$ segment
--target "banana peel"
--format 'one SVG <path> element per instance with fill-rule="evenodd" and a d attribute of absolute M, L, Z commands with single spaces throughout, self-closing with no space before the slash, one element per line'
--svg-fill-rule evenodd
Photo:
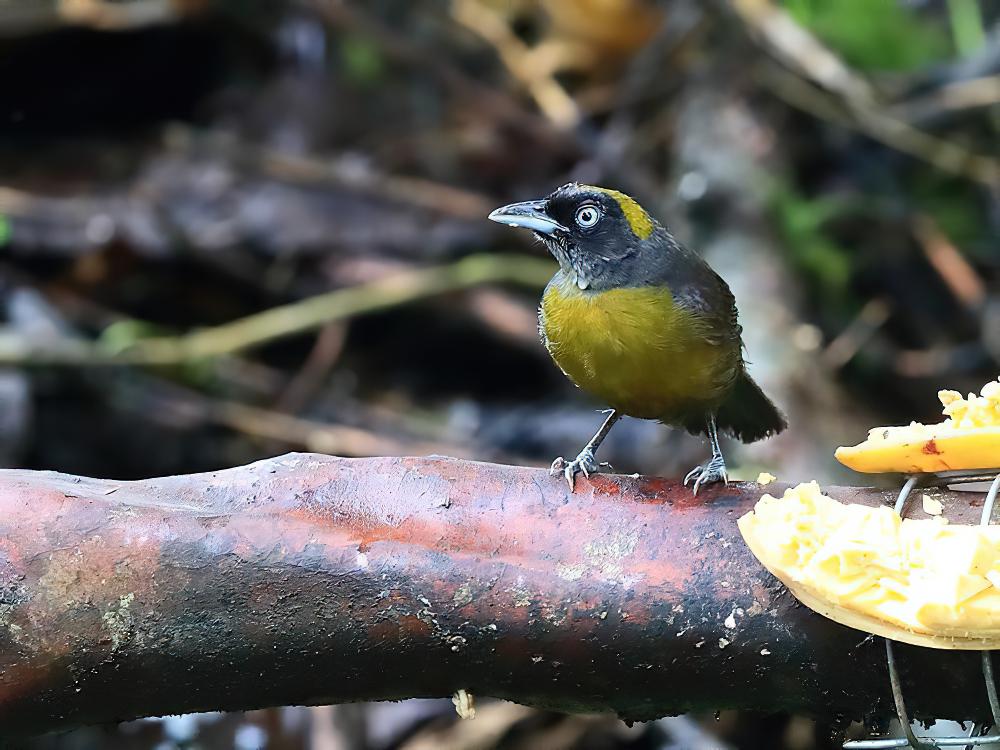
<path fill-rule="evenodd" d="M 758 560 L 807 607 L 848 627 L 906 643 L 939 649 L 976 650 L 1000 648 L 1000 526 L 974 526 L 950 524 L 942 517 L 902 520 L 893 508 L 843 504 L 823 494 L 815 481 L 787 489 L 781 499 L 766 495 L 738 523 L 742 536 Z"/>
<path fill-rule="evenodd" d="M 914 422 L 907 426 L 878 427 L 870 431 L 868 439 L 858 445 L 838 448 L 835 455 L 841 463 L 858 472 L 867 473 L 897 472 L 908 473 L 990 469 L 1000 468 L 1000 381 L 991 381 L 984 386 L 979 396 L 970 393 L 966 399 L 954 390 L 943 390 L 938 393 L 946 419 L 938 424 L 925 425 Z"/>

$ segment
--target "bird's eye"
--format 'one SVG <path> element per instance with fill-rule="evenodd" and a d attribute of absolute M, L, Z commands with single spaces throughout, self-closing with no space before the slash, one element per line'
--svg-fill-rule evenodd
<path fill-rule="evenodd" d="M 591 228 L 600 220 L 601 213 L 598 207 L 591 205 L 585 205 L 578 209 L 575 216 L 575 220 L 578 225 L 583 228 Z"/>

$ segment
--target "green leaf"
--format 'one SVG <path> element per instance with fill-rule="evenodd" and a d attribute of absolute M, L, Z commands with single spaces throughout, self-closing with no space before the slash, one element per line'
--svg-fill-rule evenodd
<path fill-rule="evenodd" d="M 847 294 L 851 273 L 851 252 L 840 245 L 826 232 L 826 226 L 830 221 L 856 212 L 858 208 L 854 202 L 839 196 L 810 199 L 800 195 L 790 187 L 780 185 L 770 195 L 773 214 L 784 240 L 784 245 L 793 265 L 813 287 L 829 296 L 831 302 L 842 302 Z"/>
<path fill-rule="evenodd" d="M 797 22 L 811 31 L 842 56 L 849 65 L 866 70 L 904 71 L 917 69 L 947 58 L 951 47 L 946 28 L 921 16 L 918 12 L 899 0 L 784 0 L 784 6 Z"/>
<path fill-rule="evenodd" d="M 161 328 L 144 321 L 130 319 L 114 322 L 103 329 L 97 340 L 98 345 L 110 353 L 115 354 L 121 353 L 142 339 L 154 337 L 161 334 Z"/>
<path fill-rule="evenodd" d="M 340 53 L 347 76 L 354 81 L 361 84 L 370 84 L 375 82 L 383 75 L 384 63 L 380 50 L 371 40 L 365 37 L 356 35 L 347 35 L 340 38 Z"/>
<path fill-rule="evenodd" d="M 985 35 L 983 27 L 983 22 L 978 0 L 948 0 L 948 7 L 953 37 L 956 49 L 960 55 L 966 56 L 980 49 L 985 44 Z"/>

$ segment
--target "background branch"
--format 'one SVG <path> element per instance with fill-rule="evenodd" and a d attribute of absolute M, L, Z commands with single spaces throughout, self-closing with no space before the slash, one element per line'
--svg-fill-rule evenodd
<path fill-rule="evenodd" d="M 263 311 L 225 324 L 180 335 L 142 339 L 118 351 L 102 343 L 75 338 L 30 339 L 17 335 L 0 335 L 0 364 L 66 365 L 173 365 L 236 353 L 289 336 L 315 331 L 332 322 L 487 283 L 513 283 L 536 288 L 543 286 L 553 273 L 553 264 L 547 260 L 526 256 L 471 255 L 452 264 L 408 271 L 351 288 L 340 289 Z"/>

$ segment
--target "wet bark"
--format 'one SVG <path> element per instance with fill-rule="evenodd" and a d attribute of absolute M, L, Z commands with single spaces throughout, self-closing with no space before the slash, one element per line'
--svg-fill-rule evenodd
<path fill-rule="evenodd" d="M 542 470 L 433 458 L 342 459 L 308 454 L 294 454 L 214 473 L 125 483 L 11 469 L 0 474 L 0 731 L 11 734 L 180 712 L 450 695 L 459 689 L 564 711 L 612 711 L 635 721 L 688 711 L 736 707 L 766 711 L 790 710 L 833 721 L 892 710 L 883 649 L 877 640 L 831 622 L 802 607 L 751 557 L 734 523 L 762 494 L 755 483 L 704 490 L 697 499 L 674 481 L 613 476 L 578 481 L 576 495 Z M 896 650 L 912 714 L 963 719 L 988 713 L 977 653 L 945 653 L 903 646 Z M 890 499 L 879 490 L 829 488 L 838 499 L 874 503 Z M 949 518 L 975 522 L 968 500 L 944 494 Z"/>

